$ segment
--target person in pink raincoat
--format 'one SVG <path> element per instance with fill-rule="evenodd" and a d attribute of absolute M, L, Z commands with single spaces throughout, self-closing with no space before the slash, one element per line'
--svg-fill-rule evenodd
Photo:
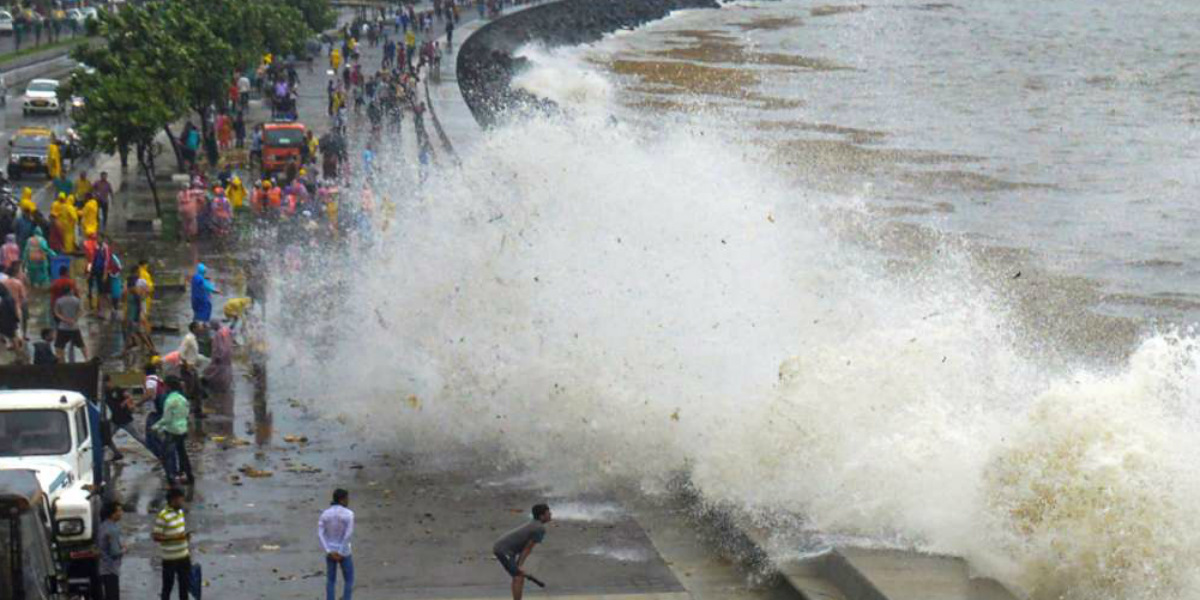
<path fill-rule="evenodd" d="M 218 320 L 214 319 L 210 322 L 211 350 L 208 364 L 202 374 L 202 378 L 212 391 L 220 393 L 230 391 L 233 383 L 233 371 L 232 362 L 234 345 L 232 331 Z"/>
<path fill-rule="evenodd" d="M 196 196 L 191 189 L 180 191 L 177 197 L 179 219 L 185 239 L 192 240 L 196 238 L 198 234 L 198 214 L 199 208 L 196 201 Z"/>
<path fill-rule="evenodd" d="M 11 233 L 6 236 L 6 241 L 0 248 L 0 271 L 7 271 L 11 265 L 21 260 L 21 249 L 17 242 L 17 238 L 16 234 Z"/>
<path fill-rule="evenodd" d="M 210 214 L 212 230 L 216 235 L 223 236 L 228 234 L 231 229 L 233 217 L 233 209 L 231 204 L 226 196 L 223 188 L 217 187 L 214 191 L 214 195 L 210 204 Z"/>

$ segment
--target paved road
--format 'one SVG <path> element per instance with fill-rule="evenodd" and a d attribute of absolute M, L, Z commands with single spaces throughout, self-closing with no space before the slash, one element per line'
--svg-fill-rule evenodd
<path fill-rule="evenodd" d="M 9 154 L 8 142 L 20 128 L 25 126 L 68 127 L 72 124 L 70 118 L 64 115 L 34 115 L 24 116 L 22 112 L 22 100 L 26 84 L 23 83 L 8 90 L 6 106 L 0 112 L 0 157 L 4 157 L 0 168 L 6 167 Z M 52 186 L 44 174 L 28 173 L 14 183 L 17 188 L 28 186 L 34 189 L 40 209 L 47 210 L 52 199 L 48 189 Z M 71 63 L 67 60 L 55 60 L 44 74 L 39 73 L 38 77 L 65 80 L 69 75 Z M 91 159 L 68 165 L 73 178 L 81 167 L 86 168 L 92 164 Z"/>

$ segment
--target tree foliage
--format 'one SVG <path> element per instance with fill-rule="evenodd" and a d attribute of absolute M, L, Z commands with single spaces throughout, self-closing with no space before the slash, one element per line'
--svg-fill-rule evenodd
<path fill-rule="evenodd" d="M 83 142 L 89 149 L 109 153 L 136 150 L 141 167 L 146 159 L 153 161 L 153 141 L 163 130 L 173 140 L 169 126 L 192 110 L 205 122 L 211 106 L 221 106 L 236 72 L 255 67 L 267 52 L 281 57 L 300 53 L 316 27 L 323 28 L 334 21 L 328 0 L 180 0 L 128 6 L 118 13 L 101 12 L 94 31 L 106 44 L 76 47 L 72 57 L 89 68 L 78 68 L 60 94 L 84 96 L 87 105 L 75 118 Z"/>
<path fill-rule="evenodd" d="M 304 20 L 310 30 L 317 33 L 336 27 L 336 15 L 328 0 L 281 0 L 281 2 L 303 13 Z"/>

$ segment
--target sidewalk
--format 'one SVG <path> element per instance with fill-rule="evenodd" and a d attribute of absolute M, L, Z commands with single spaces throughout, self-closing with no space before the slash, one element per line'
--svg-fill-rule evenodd
<path fill-rule="evenodd" d="M 479 19 L 473 7 L 468 12 L 465 8 L 462 14 L 461 25 L 455 31 L 455 45 L 454 52 L 443 55 L 441 77 L 439 82 L 429 84 L 426 88 L 431 113 L 453 144 L 454 150 L 460 154 L 466 153 L 474 143 L 480 139 L 482 130 L 467 106 L 458 84 L 457 73 L 457 52 L 471 35 L 492 21 Z M 530 8 L 543 4 L 539 2 L 505 9 L 501 17 Z"/>

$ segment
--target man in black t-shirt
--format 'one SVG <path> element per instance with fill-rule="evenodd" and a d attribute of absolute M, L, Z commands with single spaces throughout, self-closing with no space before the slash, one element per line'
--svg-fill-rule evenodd
<path fill-rule="evenodd" d="M 106 437 L 106 445 L 113 451 L 113 461 L 119 461 L 123 459 L 123 455 L 117 448 L 113 440 L 116 430 L 123 430 L 136 440 L 145 448 L 150 451 L 143 436 L 134 425 L 133 411 L 135 404 L 129 391 L 114 387 L 110 375 L 106 374 L 103 377 L 103 396 L 110 415 L 109 421 L 111 425 Z"/>

